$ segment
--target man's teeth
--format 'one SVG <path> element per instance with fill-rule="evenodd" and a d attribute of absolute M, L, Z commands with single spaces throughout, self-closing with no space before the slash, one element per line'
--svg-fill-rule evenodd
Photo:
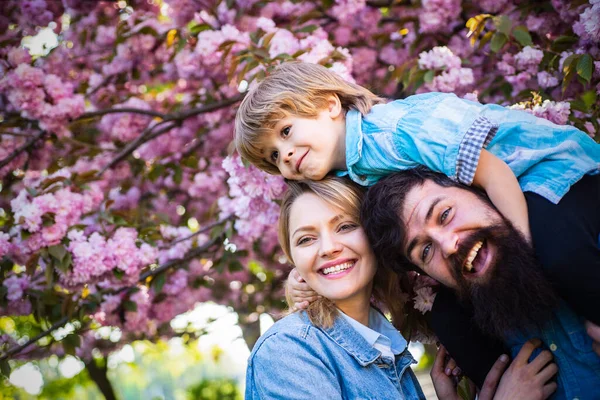
<path fill-rule="evenodd" d="M 354 263 L 352 262 L 347 262 L 338 265 L 322 269 L 322 274 L 326 275 L 348 269 L 352 267 Z"/>
<path fill-rule="evenodd" d="M 473 268 L 472 262 L 476 257 L 479 251 L 483 244 L 483 242 L 479 241 L 481 242 L 476 243 L 472 249 L 471 250 L 466 260 L 465 267 L 466 270 L 470 272 Z"/>

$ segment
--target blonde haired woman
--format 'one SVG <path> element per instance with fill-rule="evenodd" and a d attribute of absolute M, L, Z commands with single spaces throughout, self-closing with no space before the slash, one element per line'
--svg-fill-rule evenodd
<path fill-rule="evenodd" d="M 311 304 L 306 311 L 292 313 L 275 324 L 257 342 L 249 358 L 246 382 L 246 399 L 424 399 L 421 389 L 410 367 L 415 362 L 407 348 L 407 342 L 385 317 L 371 303 L 371 298 L 389 307 L 396 276 L 384 276 L 385 270 L 376 268 L 375 258 L 357 217 L 363 190 L 346 179 L 330 177 L 318 182 L 290 182 L 290 189 L 282 204 L 279 227 L 280 241 L 285 253 L 305 281 L 322 297 Z M 521 398 L 537 398 L 531 393 L 540 388 L 542 365 L 537 369 L 529 366 L 527 370 L 516 368 L 501 381 L 496 398 L 518 398 L 505 390 L 517 387 Z M 443 399 L 456 399 L 456 393 L 450 379 L 443 373 L 444 366 L 441 358 L 435 362 L 433 378 L 438 396 Z M 491 398 L 504 368 L 505 361 L 499 360 L 490 373 L 479 399 Z M 392 308 L 392 315 L 402 313 Z M 529 354 L 519 355 L 527 361 Z"/>

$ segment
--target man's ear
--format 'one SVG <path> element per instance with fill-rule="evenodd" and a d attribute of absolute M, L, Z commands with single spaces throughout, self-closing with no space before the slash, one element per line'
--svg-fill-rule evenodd
<path fill-rule="evenodd" d="M 343 108 L 341 104 L 341 101 L 337 95 L 338 94 L 332 94 L 328 96 L 328 106 L 329 116 L 333 119 L 335 119 L 342 115 L 343 115 Z"/>

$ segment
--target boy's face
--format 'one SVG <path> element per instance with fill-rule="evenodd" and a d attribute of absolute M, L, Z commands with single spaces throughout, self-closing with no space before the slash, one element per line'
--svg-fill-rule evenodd
<path fill-rule="evenodd" d="M 279 121 L 265 143 L 265 158 L 278 168 L 284 178 L 295 180 L 320 180 L 333 170 L 346 170 L 345 153 L 345 116 L 337 97 L 332 96 L 332 100 L 329 107 L 319 112 L 316 118 L 305 118 L 291 115 Z"/>

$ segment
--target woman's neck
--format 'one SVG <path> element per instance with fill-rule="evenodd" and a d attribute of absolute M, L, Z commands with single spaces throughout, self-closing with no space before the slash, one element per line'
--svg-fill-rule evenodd
<path fill-rule="evenodd" d="M 370 296 L 365 298 L 360 298 L 348 299 L 342 302 L 336 302 L 336 305 L 340 310 L 353 319 L 368 327 L 369 323 L 370 301 Z"/>

